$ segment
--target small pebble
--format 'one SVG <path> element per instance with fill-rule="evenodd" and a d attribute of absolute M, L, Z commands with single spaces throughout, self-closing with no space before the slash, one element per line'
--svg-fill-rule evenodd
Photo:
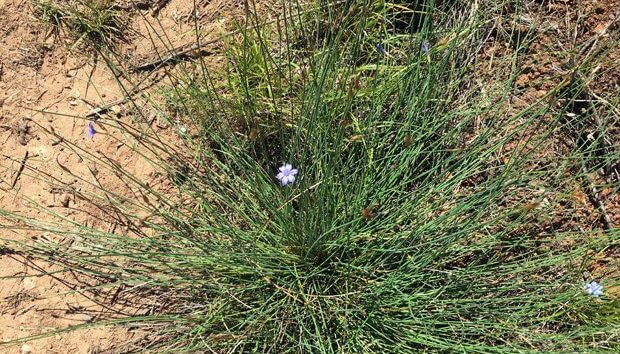
<path fill-rule="evenodd" d="M 80 92 L 77 90 L 73 90 L 69 93 L 69 97 L 75 100 L 79 99 L 80 97 Z"/>
<path fill-rule="evenodd" d="M 65 194 L 62 195 L 60 201 L 62 206 L 66 208 L 69 207 L 70 199 L 71 199 L 70 195 L 65 193 Z"/>
<path fill-rule="evenodd" d="M 85 322 L 92 322 L 94 318 L 93 316 L 86 314 L 83 313 L 79 314 L 80 321 L 81 320 Z"/>
<path fill-rule="evenodd" d="M 23 286 L 25 290 L 31 290 L 35 288 L 35 279 L 33 278 L 24 278 L 23 282 Z"/>
<path fill-rule="evenodd" d="M 88 354 L 99 354 L 103 352 L 103 351 L 99 345 L 92 345 L 88 348 L 87 353 Z"/>
<path fill-rule="evenodd" d="M 23 344 L 21 348 L 21 353 L 24 354 L 28 354 L 32 353 L 32 349 L 31 348 L 28 344 Z"/>

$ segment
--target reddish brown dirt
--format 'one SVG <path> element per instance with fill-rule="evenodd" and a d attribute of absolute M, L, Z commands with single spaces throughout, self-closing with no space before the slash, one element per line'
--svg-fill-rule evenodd
<path fill-rule="evenodd" d="M 541 0 L 530 2 L 524 11 L 503 21 L 498 21 L 497 28 L 488 42 L 480 59 L 480 75 L 487 88 L 489 82 L 506 79 L 494 76 L 489 78 L 485 68 L 493 66 L 514 53 L 518 39 L 522 40 L 526 48 L 519 64 L 520 74 L 515 81 L 515 87 L 521 92 L 511 100 L 510 105 L 519 110 L 539 104 L 560 107 L 568 95 L 565 91 L 572 85 L 582 88 L 578 98 L 581 102 L 568 114 L 578 118 L 585 108 L 595 107 L 592 120 L 581 120 L 586 133 L 596 131 L 595 121 L 606 122 L 609 149 L 620 149 L 620 112 L 615 101 L 620 91 L 620 0 Z M 553 209 L 554 218 L 561 221 L 562 227 L 593 231 L 591 237 L 604 238 L 609 223 L 616 227 L 620 226 L 620 199 L 617 187 L 620 183 L 620 164 L 609 164 L 607 171 L 599 171 L 572 185 L 562 185 L 568 192 L 549 196 L 548 201 Z M 620 277 L 620 247 L 613 246 L 594 256 L 588 268 L 592 277 L 599 279 L 610 279 Z M 552 137 L 539 155 L 541 163 L 550 162 L 556 157 L 566 156 L 575 146 L 575 139 L 580 132 L 563 130 Z M 516 149 L 518 142 L 506 145 L 506 152 Z M 620 294 L 620 289 L 608 289 L 610 293 Z M 534 130 L 525 134 L 537 134 Z"/>
<path fill-rule="evenodd" d="M 550 103 L 561 104 L 555 98 L 561 99 L 562 85 L 572 80 L 581 84 L 583 90 L 578 98 L 584 102 L 575 106 L 573 114 L 581 114 L 584 109 L 594 107 L 592 122 L 588 121 L 584 129 L 587 133 L 594 131 L 596 122 L 606 122 L 608 130 L 606 138 L 609 142 L 609 149 L 620 149 L 620 109 L 613 103 L 620 91 L 620 0 L 592 0 L 588 1 L 572 0 L 543 1 L 541 11 L 530 11 L 540 33 L 529 50 L 530 55 L 523 65 L 525 72 L 517 80 L 517 85 L 522 88 L 527 101 L 531 102 L 555 90 L 560 94 L 551 97 Z M 620 164 L 610 164 L 606 170 L 590 174 L 568 197 L 568 202 L 580 207 L 575 210 L 573 218 L 581 223 L 581 229 L 593 230 L 592 237 L 605 238 L 605 227 L 620 227 L 620 196 L 616 186 L 620 185 Z M 616 245 L 593 257 L 593 261 L 588 267 L 592 277 L 599 279 L 612 279 L 620 276 L 620 248 Z M 573 140 L 576 133 L 565 132 L 553 149 L 560 151 L 567 140 Z M 620 289 L 610 289 L 607 293 L 620 295 Z"/>

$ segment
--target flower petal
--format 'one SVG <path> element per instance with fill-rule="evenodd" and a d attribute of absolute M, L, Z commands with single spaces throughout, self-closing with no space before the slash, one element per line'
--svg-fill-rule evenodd
<path fill-rule="evenodd" d="M 585 285 L 585 292 L 589 295 L 596 297 L 602 296 L 604 294 L 603 289 L 604 289 L 603 285 L 595 281 L 593 281 Z"/>
<path fill-rule="evenodd" d="M 91 122 L 89 122 L 87 126 L 87 137 L 91 139 L 93 139 L 93 138 L 96 133 L 96 129 L 95 131 L 94 124 Z"/>
<path fill-rule="evenodd" d="M 287 185 L 288 184 L 290 183 L 290 176 L 286 175 L 284 178 L 284 179 Z"/>
<path fill-rule="evenodd" d="M 421 50 L 426 54 L 430 53 L 429 52 L 429 43 L 427 41 L 423 41 L 421 45 Z"/>
<path fill-rule="evenodd" d="M 387 54 L 387 53 L 385 49 L 382 45 L 383 44 L 378 43 L 377 45 L 376 43 L 376 48 L 377 50 L 381 55 L 386 56 Z"/>

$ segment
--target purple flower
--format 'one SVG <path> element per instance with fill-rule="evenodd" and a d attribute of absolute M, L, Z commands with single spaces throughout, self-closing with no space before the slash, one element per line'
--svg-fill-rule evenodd
<path fill-rule="evenodd" d="M 603 295 L 603 286 L 597 282 L 593 281 L 588 284 L 586 284 L 585 289 L 586 293 L 594 297 L 598 297 Z"/>
<path fill-rule="evenodd" d="M 284 164 L 283 166 L 279 167 L 279 172 L 276 177 L 280 182 L 282 186 L 286 186 L 287 184 L 291 184 L 295 182 L 296 178 L 297 177 L 295 177 L 298 172 L 298 170 L 293 168 L 291 164 Z"/>
<path fill-rule="evenodd" d="M 382 44 L 379 43 L 376 45 L 376 49 L 381 55 L 386 56 L 387 56 L 387 52 L 386 51 L 382 45 Z"/>
<path fill-rule="evenodd" d="M 429 54 L 429 43 L 427 41 L 423 41 L 421 45 L 421 49 L 424 53 L 425 54 Z"/>
<path fill-rule="evenodd" d="M 93 122 L 89 122 L 87 128 L 87 136 L 89 139 L 93 139 L 94 135 L 97 133 L 94 127 L 94 126 Z"/>

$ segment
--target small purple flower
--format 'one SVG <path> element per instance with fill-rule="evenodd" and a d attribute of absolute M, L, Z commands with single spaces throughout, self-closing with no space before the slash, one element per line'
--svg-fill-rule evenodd
<path fill-rule="evenodd" d="M 585 289 L 586 293 L 594 297 L 598 297 L 603 295 L 603 286 L 597 282 L 593 281 L 588 284 L 586 284 Z"/>
<path fill-rule="evenodd" d="M 87 128 L 87 136 L 89 139 L 93 139 L 94 135 L 97 133 L 94 127 L 94 126 L 93 122 L 89 122 Z"/>
<path fill-rule="evenodd" d="M 429 53 L 430 48 L 429 47 L 429 43 L 427 41 L 423 41 L 421 45 L 421 49 L 424 53 L 428 55 Z"/>
<path fill-rule="evenodd" d="M 291 164 L 284 164 L 283 166 L 279 167 L 279 172 L 276 177 L 280 182 L 282 186 L 286 186 L 288 184 L 292 184 L 295 182 L 296 178 L 297 177 L 295 177 L 298 172 L 298 170 L 293 168 Z"/>
<path fill-rule="evenodd" d="M 387 56 L 387 52 L 382 45 L 383 44 L 378 43 L 376 46 L 376 49 L 381 55 L 386 56 Z"/>

